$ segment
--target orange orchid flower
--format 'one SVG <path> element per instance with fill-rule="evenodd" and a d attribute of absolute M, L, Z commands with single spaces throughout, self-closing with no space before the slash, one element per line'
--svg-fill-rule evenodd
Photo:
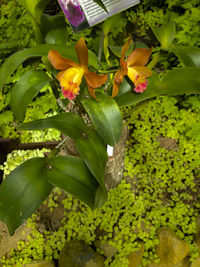
<path fill-rule="evenodd" d="M 71 60 L 64 58 L 55 50 L 50 50 L 48 54 L 49 59 L 54 68 L 61 71 L 57 74 L 56 78 L 59 80 L 62 92 L 64 97 L 72 100 L 79 94 L 80 86 L 83 76 L 84 76 L 89 92 L 92 97 L 96 98 L 94 88 L 97 88 L 104 84 L 107 80 L 107 75 L 99 75 L 95 73 L 88 70 L 88 50 L 84 38 L 81 38 L 75 46 L 79 64 Z"/>
<path fill-rule="evenodd" d="M 127 75 L 132 82 L 133 82 L 135 86 L 134 91 L 138 93 L 142 93 L 147 87 L 148 82 L 146 78 L 152 75 L 152 71 L 146 67 L 144 66 L 148 63 L 152 50 L 153 49 L 138 48 L 133 51 L 128 57 L 126 61 L 125 60 L 125 55 L 128 48 L 130 46 L 131 40 L 127 41 L 129 42 L 126 42 L 122 49 L 120 63 L 120 68 L 116 73 L 114 77 L 113 88 L 112 97 L 115 97 L 119 91 L 119 87 L 122 82 L 125 75 Z"/>

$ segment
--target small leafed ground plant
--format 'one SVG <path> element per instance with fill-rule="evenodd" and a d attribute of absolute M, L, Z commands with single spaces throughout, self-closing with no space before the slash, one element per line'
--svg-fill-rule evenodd
<path fill-rule="evenodd" d="M 108 157 L 106 145 L 115 146 L 119 141 L 123 125 L 120 107 L 139 103 L 161 95 L 169 95 L 196 94 L 200 93 L 200 49 L 196 47 L 174 45 L 175 27 L 174 22 L 168 22 L 159 27 L 152 27 L 153 32 L 160 43 L 160 47 L 154 48 L 135 43 L 129 35 L 122 47 L 111 48 L 116 57 L 120 58 L 118 66 L 112 64 L 109 59 L 110 54 L 108 38 L 109 33 L 121 19 L 121 15 L 113 16 L 104 23 L 99 51 L 96 51 L 97 56 L 87 48 L 84 38 L 80 38 L 75 47 L 66 46 L 66 30 L 64 26 L 64 19 L 62 15 L 50 16 L 42 13 L 48 1 L 35 0 L 30 7 L 29 1 L 20 1 L 29 12 L 38 46 L 17 52 L 9 57 L 3 64 L 0 70 L 0 88 L 2 93 L 4 84 L 10 75 L 24 62 L 31 58 L 41 57 L 43 68 L 34 68 L 23 74 L 13 87 L 10 99 L 10 106 L 17 121 L 23 121 L 27 106 L 40 91 L 48 84 L 61 107 L 62 111 L 54 116 L 22 124 L 17 128 L 23 130 L 40 130 L 54 128 L 66 136 L 59 146 L 46 157 L 36 157 L 24 162 L 9 174 L 0 186 L 0 220 L 5 222 L 11 235 L 33 213 L 50 193 L 53 187 L 56 186 L 77 197 L 93 209 L 101 206 L 106 202 L 107 192 L 104 182 L 105 170 Z M 160 52 L 171 52 L 177 56 L 181 63 L 182 67 L 164 72 L 159 68 Z M 69 138 L 74 139 L 75 146 L 80 156 L 58 156 L 59 148 L 64 142 L 68 142 Z M 105 61 L 101 62 L 101 53 L 104 49 Z"/>

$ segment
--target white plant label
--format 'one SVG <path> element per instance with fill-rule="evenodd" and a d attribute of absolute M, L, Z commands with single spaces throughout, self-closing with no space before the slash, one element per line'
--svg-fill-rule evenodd
<path fill-rule="evenodd" d="M 108 12 L 108 14 L 105 10 L 92 0 L 58 0 L 59 3 L 74 32 L 78 32 L 84 29 L 94 25 L 104 20 L 113 15 L 129 8 L 139 3 L 141 1 L 139 0 L 102 0 Z"/>

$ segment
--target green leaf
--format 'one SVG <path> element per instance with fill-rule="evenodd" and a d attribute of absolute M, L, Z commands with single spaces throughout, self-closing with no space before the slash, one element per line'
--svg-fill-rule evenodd
<path fill-rule="evenodd" d="M 164 75 L 161 81 L 159 81 L 158 76 L 154 73 L 148 80 L 148 86 L 146 90 L 141 94 L 137 94 L 134 92 L 130 93 L 130 92 L 124 94 L 116 97 L 115 99 L 119 106 L 129 105 L 138 103 L 147 99 L 153 98 L 160 95 L 172 95 L 195 94 L 200 94 L 200 67 L 187 67 L 182 69 L 175 69 L 168 72 Z"/>
<path fill-rule="evenodd" d="M 152 30 L 154 34 L 160 43 L 163 50 L 168 50 L 174 39 L 176 31 L 175 24 L 173 22 L 169 22 L 169 23 L 163 25 L 159 27 L 151 27 Z"/>
<path fill-rule="evenodd" d="M 103 2 L 101 1 L 103 0 L 94 0 L 92 1 L 96 3 L 101 7 L 108 13 L 108 12 Z"/>
<path fill-rule="evenodd" d="M 161 91 L 165 94 L 173 95 L 192 94 L 199 94 L 200 92 L 200 67 L 186 67 L 188 68 L 179 69 L 175 69 L 165 74 L 160 84 Z"/>
<path fill-rule="evenodd" d="M 156 73 L 152 73 L 154 74 L 149 78 L 148 79 L 148 85 L 146 90 L 142 93 L 137 93 L 133 91 L 134 86 L 133 84 L 125 79 L 124 80 L 120 87 L 119 91 L 121 90 L 126 90 L 122 88 L 121 87 L 121 86 L 126 87 L 127 93 L 119 95 L 116 96 L 115 99 L 117 103 L 120 107 L 123 106 L 135 104 L 147 99 L 152 98 L 162 93 L 161 89 L 159 87 L 159 81 L 158 76 Z M 128 91 L 129 89 L 130 87 L 130 91 Z"/>
<path fill-rule="evenodd" d="M 37 47 L 33 48 L 26 49 L 18 52 L 12 55 L 5 61 L 0 69 L 0 91 L 2 91 L 3 86 L 5 83 L 8 77 L 16 70 L 18 66 L 24 62 L 26 60 L 32 57 L 38 57 L 47 56 L 49 51 L 52 49 L 56 50 L 64 57 L 72 60 L 76 62 L 77 62 L 77 58 L 75 48 L 73 47 L 69 47 L 65 45 L 55 44 L 44 44 Z M 94 68 L 98 68 L 98 62 L 96 57 L 90 50 L 89 53 L 89 65 L 96 67 Z"/>
<path fill-rule="evenodd" d="M 51 0 L 30 0 L 32 1 L 28 0 L 18 0 L 19 3 L 24 6 L 24 7 L 33 17 L 38 24 L 40 21 L 41 16 L 43 11 L 46 6 L 50 1 Z"/>
<path fill-rule="evenodd" d="M 68 36 L 68 32 L 65 21 L 65 18 L 63 14 L 51 16 L 46 14 L 42 14 L 41 19 L 40 30 L 41 28 L 42 35 L 44 38 L 46 43 L 51 44 L 66 44 L 66 43 Z"/>
<path fill-rule="evenodd" d="M 186 67 L 193 67 L 195 66 L 200 67 L 200 49 L 199 47 L 185 46 L 177 45 L 173 45 L 170 49 L 179 59 L 184 65 Z"/>
<path fill-rule="evenodd" d="M 102 189 L 103 188 L 99 186 L 96 191 L 95 198 L 95 207 L 98 208 L 102 207 L 105 202 L 106 202 L 108 194 L 107 195 L 107 191 Z"/>
<path fill-rule="evenodd" d="M 103 138 L 106 143 L 112 146 L 116 145 L 118 142 L 120 138 L 122 129 L 122 119 L 121 114 L 119 108 L 114 99 L 107 95 L 101 94 L 97 94 L 97 98 L 100 100 L 96 100 L 92 98 L 83 98 L 80 100 L 93 123 L 99 135 Z"/>
<path fill-rule="evenodd" d="M 25 130 L 41 130 L 45 129 L 54 128 L 60 131 L 64 134 L 70 137 L 74 138 L 78 138 L 82 137 L 85 132 L 87 131 L 87 127 L 83 120 L 82 119 L 78 114 L 67 112 L 69 113 L 64 113 L 54 116 L 49 117 L 44 119 L 36 120 L 31 122 L 25 123 L 19 126 L 18 129 Z"/>
<path fill-rule="evenodd" d="M 108 45 L 109 43 L 108 38 L 108 34 L 116 28 L 114 27 L 120 27 L 120 23 L 121 25 L 123 22 L 123 16 L 121 14 L 117 14 L 115 15 L 110 17 L 106 20 L 105 21 L 103 25 L 103 33 L 104 37 L 103 42 L 104 54 L 107 62 L 110 67 L 109 55 L 110 56 Z"/>
<path fill-rule="evenodd" d="M 120 86 L 119 91 L 117 95 L 118 98 L 119 96 L 129 92 L 131 92 L 132 88 L 133 88 L 133 84 L 129 83 L 128 80 L 127 78 L 126 80 L 126 76 L 123 80 L 123 81 Z"/>
<path fill-rule="evenodd" d="M 111 50 L 113 54 L 120 58 L 121 56 L 122 47 L 110 46 L 109 44 L 109 49 Z M 129 54 L 133 51 L 134 45 L 134 43 L 131 43 L 131 44 L 127 50 L 126 55 L 126 56 L 131 55 Z M 144 47 L 147 48 L 149 47 Z"/>
<path fill-rule="evenodd" d="M 105 190 L 104 180 L 106 164 L 108 159 L 107 154 L 106 147 L 102 140 L 95 131 L 91 130 L 88 130 L 86 135 L 80 138 L 75 139 L 75 145 L 79 153 L 84 160 L 87 166 L 98 182 L 103 190 Z"/>
<path fill-rule="evenodd" d="M 92 208 L 95 208 L 95 198 L 96 192 L 99 186 L 96 180 L 93 176 L 89 171 L 82 159 L 70 156 L 60 156 L 52 158 L 48 162 L 50 167 L 47 175 L 47 179 L 51 184 L 60 188 L 78 198 Z"/>
<path fill-rule="evenodd" d="M 114 15 L 105 20 L 103 26 L 103 32 L 105 36 L 109 34 L 109 32 L 112 32 L 116 26 L 118 29 L 120 26 L 120 24 L 122 24 L 124 20 L 124 16 L 121 16 L 123 15 L 119 13 L 119 14 Z"/>
<path fill-rule="evenodd" d="M 3 182 L 0 187 L 0 220 L 4 222 L 7 226 L 10 234 L 13 234 L 16 229 L 38 208 L 49 194 L 53 187 L 47 182 L 46 177 L 45 164 L 46 166 L 46 158 L 34 158 L 29 160 L 28 160 L 19 166 L 9 175 L 6 178 Z"/>
<path fill-rule="evenodd" d="M 110 65 L 109 57 L 110 55 L 108 47 L 108 35 L 107 35 L 103 37 L 105 38 L 104 39 L 103 46 L 105 58 L 108 65 L 109 67 Z"/>
<path fill-rule="evenodd" d="M 44 72 L 40 70 L 33 70 L 24 74 L 18 81 L 14 86 L 12 89 L 10 102 L 11 104 L 11 108 L 13 112 L 15 117 L 19 120 L 23 120 L 25 116 L 25 112 L 28 105 L 32 100 L 45 85 L 50 82 L 50 79 L 48 75 Z"/>
<path fill-rule="evenodd" d="M 141 48 L 149 49 L 149 47 L 144 43 L 139 41 L 135 43 L 135 45 L 134 49 Z"/>
<path fill-rule="evenodd" d="M 109 45 L 109 49 L 111 50 L 114 55 L 120 58 L 121 57 L 121 53 L 122 47 L 114 46 Z"/>

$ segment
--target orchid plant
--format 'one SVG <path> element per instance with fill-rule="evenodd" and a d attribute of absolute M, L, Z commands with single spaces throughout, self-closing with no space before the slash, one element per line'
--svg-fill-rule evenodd
<path fill-rule="evenodd" d="M 107 79 L 107 75 L 100 75 L 95 73 L 88 70 L 88 50 L 86 46 L 85 42 L 83 38 L 81 38 L 75 47 L 79 63 L 79 65 L 75 62 L 68 59 L 64 58 L 56 51 L 52 50 L 48 53 L 48 57 L 50 61 L 54 68 L 58 70 L 63 70 L 55 77 L 59 80 L 61 89 L 64 97 L 72 100 L 79 94 L 80 86 L 83 76 L 84 76 L 89 92 L 91 96 L 95 97 L 95 93 L 94 88 L 98 88 L 105 84 Z"/>
<path fill-rule="evenodd" d="M 66 40 L 60 38 L 64 33 L 63 23 L 58 24 L 62 27 L 57 29 L 50 27 L 55 24 L 51 21 L 64 21 L 63 15 L 50 16 L 43 14 L 43 10 L 48 1 L 34 0 L 31 6 L 29 0 L 19 0 L 27 9 L 33 21 L 33 25 L 38 46 L 17 52 L 5 60 L 0 70 L 0 93 L 8 77 L 26 60 L 35 57 L 42 57 L 47 71 L 36 68 L 25 73 L 14 86 L 11 93 L 10 105 L 15 117 L 19 121 L 24 121 L 26 107 L 45 85 L 49 84 L 56 99 L 61 100 L 61 93 L 68 102 L 62 111 L 54 116 L 22 124 L 17 128 L 23 130 L 40 130 L 52 128 L 57 129 L 67 137 L 61 143 L 73 138 L 79 157 L 67 155 L 63 156 L 58 155 L 60 145 L 48 155 L 41 158 L 33 158 L 24 162 L 8 175 L 0 186 L 0 218 L 7 226 L 11 235 L 33 213 L 50 193 L 54 186 L 58 187 L 80 199 L 93 209 L 102 206 L 107 197 L 107 191 L 104 182 L 105 171 L 108 158 L 106 145 L 115 146 L 119 141 L 123 125 L 120 107 L 134 104 L 133 111 L 139 103 L 160 95 L 176 95 L 200 93 L 200 49 L 195 47 L 180 46 L 173 44 L 175 33 L 175 26 L 173 22 L 152 29 L 161 46 L 156 48 L 137 48 L 130 50 L 132 41 L 129 36 L 121 49 L 121 53 L 118 66 L 112 66 L 109 61 L 109 48 L 108 35 L 121 15 L 117 15 L 105 21 L 103 28 L 104 53 L 108 64 L 107 68 L 101 69 L 101 63 L 93 52 L 89 51 L 83 37 L 78 41 L 75 47 L 69 47 L 65 45 Z M 166 71 L 161 78 L 154 68 L 159 61 L 160 55 L 163 52 L 173 52 L 178 58 L 184 67 Z M 86 113 L 91 123 L 84 121 L 82 113 Z M 81 110 L 80 114 L 73 111 L 76 104 Z M 43 24 L 45 20 L 45 31 Z"/>

